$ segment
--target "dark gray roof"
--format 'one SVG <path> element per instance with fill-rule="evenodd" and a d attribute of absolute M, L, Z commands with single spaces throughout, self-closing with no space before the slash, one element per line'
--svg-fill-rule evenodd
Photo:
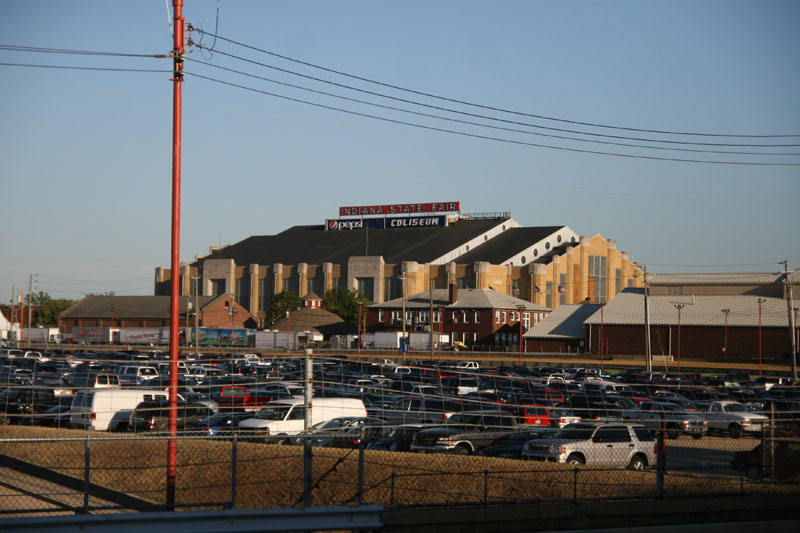
<path fill-rule="evenodd" d="M 461 220 L 446 227 L 438 227 L 341 231 L 326 231 L 324 225 L 304 226 L 295 226 L 273 236 L 253 236 L 208 255 L 209 259 L 233 259 L 237 265 L 257 264 L 261 265 L 305 263 L 319 265 L 328 262 L 335 264 L 346 264 L 351 256 L 382 256 L 387 263 L 397 263 L 404 261 L 430 262 L 455 249 L 459 246 L 496 226 L 502 221 L 498 219 L 482 219 L 478 220 Z"/>
<path fill-rule="evenodd" d="M 560 306 L 532 328 L 527 331 L 524 335 L 525 339 L 533 338 L 580 339 L 585 338 L 584 321 L 601 307 L 599 304 L 567 304 Z"/>
<path fill-rule="evenodd" d="M 344 322 L 342 318 L 332 312 L 318 308 L 302 308 L 291 312 L 290 318 L 282 317 L 271 324 L 267 329 L 281 331 L 286 331 L 289 326 L 291 331 L 298 332 L 311 331 L 320 333 L 325 336 L 336 335 L 347 335 L 357 333 L 356 328 Z"/>
<path fill-rule="evenodd" d="M 544 307 L 522 299 L 513 297 L 490 289 L 458 289 L 457 298 L 454 304 L 449 304 L 449 289 L 434 289 L 433 294 L 434 298 L 433 307 L 444 307 L 448 309 L 502 309 L 515 310 L 520 305 L 524 306 L 526 311 L 533 311 L 550 312 L 549 308 Z M 430 291 L 425 291 L 411 295 L 406 298 L 406 308 L 428 308 L 430 304 Z M 400 309 L 403 305 L 403 298 L 398 298 L 387 302 L 370 305 L 371 308 Z"/>
<path fill-rule="evenodd" d="M 649 277 L 648 281 L 651 286 L 672 285 L 757 285 L 780 283 L 785 279 L 785 273 L 687 273 L 665 274 L 655 274 Z"/>
<path fill-rule="evenodd" d="M 458 262 L 462 264 L 467 264 L 482 261 L 497 265 L 502 264 L 510 258 L 526 249 L 532 245 L 546 238 L 565 226 L 547 226 L 545 227 L 532 227 L 510 228 L 484 243 L 459 257 Z"/>
<path fill-rule="evenodd" d="M 62 313 L 62 318 L 93 318 L 140 319 L 151 318 L 170 319 L 170 296 L 87 296 Z M 198 303 L 201 309 L 220 297 L 207 296 L 198 296 Z M 179 297 L 179 313 L 185 315 L 188 301 L 194 302 L 194 298 Z"/>

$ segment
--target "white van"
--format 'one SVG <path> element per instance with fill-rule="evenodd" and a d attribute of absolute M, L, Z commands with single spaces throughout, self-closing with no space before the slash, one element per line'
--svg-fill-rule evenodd
<path fill-rule="evenodd" d="M 257 412 L 255 417 L 241 421 L 238 426 L 242 437 L 262 437 L 292 435 L 300 433 L 304 430 L 305 412 L 305 401 L 298 399 L 272 401 Z M 367 413 L 363 401 L 359 399 L 347 398 L 318 398 L 312 400 L 311 425 L 316 424 L 340 417 L 366 417 Z"/>
<path fill-rule="evenodd" d="M 70 410 L 70 424 L 80 429 L 103 431 L 123 431 L 127 429 L 130 413 L 142 401 L 168 400 L 168 393 L 158 390 L 116 389 L 96 389 L 94 390 L 78 390 L 73 398 Z"/>

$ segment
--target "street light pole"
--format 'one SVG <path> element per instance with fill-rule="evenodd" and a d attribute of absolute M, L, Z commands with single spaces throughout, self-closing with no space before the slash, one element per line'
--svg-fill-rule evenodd
<path fill-rule="evenodd" d="M 759 323 L 758 336 L 759 342 L 758 340 L 759 348 L 759 376 L 763 375 L 762 374 L 762 304 L 767 300 L 760 298 L 758 299 L 759 311 Z"/>
<path fill-rule="evenodd" d="M 289 352 L 290 348 L 290 311 L 288 308 L 285 314 L 285 315 L 287 319 L 287 353 Z"/>
<path fill-rule="evenodd" d="M 674 305 L 678 311 L 678 331 L 677 354 L 677 362 L 678 360 L 677 369 L 680 373 L 681 363 L 681 311 L 685 304 L 674 304 Z"/>
<path fill-rule="evenodd" d="M 728 318 L 731 310 L 727 308 L 720 311 L 725 315 L 724 344 L 723 350 L 726 361 L 728 357 L 727 344 L 728 334 L 727 336 L 728 326 Z"/>

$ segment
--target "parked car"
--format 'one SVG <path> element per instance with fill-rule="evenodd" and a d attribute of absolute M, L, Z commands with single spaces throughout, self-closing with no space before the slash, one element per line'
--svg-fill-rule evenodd
<path fill-rule="evenodd" d="M 493 444 L 477 452 L 478 455 L 494 457 L 520 459 L 523 447 L 528 441 L 547 438 L 556 431 L 554 428 L 546 427 L 532 429 L 506 434 L 497 439 Z"/>
<path fill-rule="evenodd" d="M 211 437 L 232 436 L 238 432 L 238 423 L 253 416 L 253 412 L 223 412 L 209 416 L 198 421 L 185 424 L 184 431 L 198 432 Z"/>
<path fill-rule="evenodd" d="M 766 453 L 762 452 L 762 443 L 750 450 L 735 452 L 730 466 L 735 470 L 745 473 L 747 477 L 754 480 L 770 476 L 774 468 L 775 479 L 795 479 L 800 478 L 800 440 L 777 440 L 774 444 L 774 449 L 767 449 Z"/>
<path fill-rule="evenodd" d="M 660 430 L 663 417 L 667 438 L 675 439 L 682 434 L 690 435 L 694 439 L 700 439 L 707 432 L 708 423 L 702 416 L 688 412 L 678 404 L 667 402 L 652 402 L 641 403 L 638 421 L 652 430 Z"/>
<path fill-rule="evenodd" d="M 504 411 L 473 411 L 453 415 L 441 426 L 429 428 L 419 432 L 410 448 L 417 452 L 437 452 L 461 454 L 473 453 L 487 447 L 504 434 L 518 431 L 518 425 L 516 419 L 511 413 Z"/>
<path fill-rule="evenodd" d="M 569 425 L 555 432 L 547 439 L 532 440 L 525 444 L 520 456 L 525 459 L 581 465 L 628 468 L 634 470 L 641 470 L 656 463 L 657 445 L 651 431 L 641 424 L 607 423 L 579 423 Z"/>
<path fill-rule="evenodd" d="M 703 414 L 707 420 L 709 432 L 714 431 L 723 431 L 728 433 L 731 438 L 738 438 L 744 433 L 760 433 L 769 423 L 769 419 L 765 416 L 752 411 L 747 405 L 732 401 L 716 401 L 708 403 L 698 403 L 698 414 Z"/>
<path fill-rule="evenodd" d="M 8 389 L 0 393 L 0 424 L 17 424 L 22 417 L 45 412 L 52 407 L 59 403 L 52 390 L 22 389 Z"/>
<path fill-rule="evenodd" d="M 396 426 L 384 437 L 374 440 L 367 444 L 367 449 L 373 450 L 392 451 L 410 451 L 410 447 L 417 433 L 429 426 L 422 424 L 403 424 L 405 425 Z"/>
<path fill-rule="evenodd" d="M 155 432 L 166 433 L 169 429 L 170 406 L 168 401 L 146 401 L 137 405 L 130 415 L 128 427 L 128 431 L 139 433 Z M 189 404 L 180 402 L 177 407 L 177 428 L 180 432 L 189 424 L 195 423 L 214 414 L 209 408 L 200 404 Z"/>

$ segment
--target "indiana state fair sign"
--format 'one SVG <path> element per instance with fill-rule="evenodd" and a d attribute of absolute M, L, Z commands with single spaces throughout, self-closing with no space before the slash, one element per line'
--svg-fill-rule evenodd
<path fill-rule="evenodd" d="M 396 204 L 367 206 L 339 207 L 339 216 L 383 216 L 383 218 L 335 219 L 326 219 L 326 230 L 333 231 L 371 229 L 415 228 L 424 227 L 443 227 L 447 225 L 446 215 L 416 216 L 386 216 L 388 215 L 430 213 L 438 213 L 460 211 L 460 202 L 441 202 L 439 203 L 405 204 Z"/>

